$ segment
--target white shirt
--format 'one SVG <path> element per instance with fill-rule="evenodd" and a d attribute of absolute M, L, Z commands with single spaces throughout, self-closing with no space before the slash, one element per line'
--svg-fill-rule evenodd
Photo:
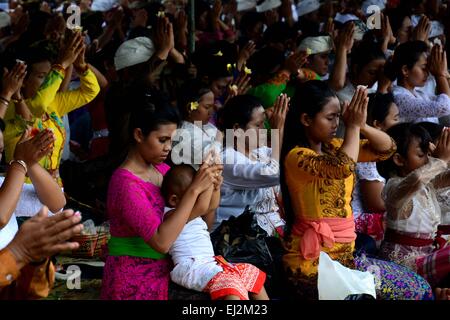
<path fill-rule="evenodd" d="M 4 248 L 11 242 L 18 230 L 18 226 L 15 214 L 13 212 L 8 223 L 2 228 L 0 228 L 0 250 Z M 0 177 L 0 185 L 2 185 L 4 181 L 5 177 Z"/>
<path fill-rule="evenodd" d="M 355 218 L 359 217 L 363 213 L 365 213 L 360 187 L 360 180 L 373 181 L 378 181 L 384 184 L 386 180 L 379 174 L 376 166 L 376 162 L 358 162 L 356 166 L 356 180 L 354 190 L 352 196 L 352 202 L 351 204 L 353 212 Z"/>
<path fill-rule="evenodd" d="M 428 89 L 419 89 L 415 88 L 413 92 L 412 92 L 401 86 L 395 85 L 393 89 L 394 100 L 398 107 L 400 112 L 400 118 L 401 122 L 425 122 L 423 121 L 438 123 L 438 118 L 445 116 L 450 115 L 450 97 L 445 94 L 431 95 L 425 91 L 422 91 Z"/>
<path fill-rule="evenodd" d="M 431 239 L 437 231 L 437 227 L 441 222 L 441 210 L 436 198 L 436 190 L 438 186 L 439 177 L 447 171 L 447 163 L 439 159 L 430 157 L 429 163 L 413 171 L 405 177 L 394 177 L 389 179 L 383 190 L 383 197 L 385 201 L 387 212 L 387 226 L 392 229 L 404 232 L 422 234 L 428 234 Z"/>
<path fill-rule="evenodd" d="M 223 268 L 218 265 L 214 258 L 215 255 L 207 225 L 201 217 L 197 217 L 186 224 L 176 240 L 168 251 L 171 256 L 175 266 L 170 275 L 172 281 L 186 288 L 199 291 L 203 290 L 211 279 L 219 272 L 223 271 Z M 165 207 L 165 213 L 173 209 Z"/>
<path fill-rule="evenodd" d="M 273 188 L 279 186 L 279 162 L 272 158 L 272 149 L 267 147 L 261 147 L 251 152 L 251 160 L 243 154 L 231 148 L 226 148 L 222 154 L 222 159 L 224 167 L 223 174 L 223 183 L 221 189 L 221 198 L 220 205 L 216 212 L 216 219 L 212 229 L 217 228 L 223 220 L 226 220 L 232 216 L 238 216 L 243 213 L 246 207 L 255 208 L 260 212 L 265 210 L 269 212 L 277 209 L 275 197 L 268 198 L 268 193 L 273 192 Z"/>

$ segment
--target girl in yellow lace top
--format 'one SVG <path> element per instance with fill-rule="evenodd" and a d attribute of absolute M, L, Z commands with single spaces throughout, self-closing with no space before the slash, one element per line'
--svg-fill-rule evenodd
<path fill-rule="evenodd" d="M 28 125 L 39 130 L 48 129 L 53 131 L 55 138 L 53 151 L 41 160 L 40 164 L 61 184 L 58 171 L 65 140 L 66 134 L 62 118 L 67 113 L 85 105 L 94 99 L 100 90 L 96 76 L 84 59 L 85 46 L 81 35 L 77 33 L 61 51 L 61 54 L 57 64 L 51 65 L 49 55 L 43 50 L 38 47 L 29 50 L 26 61 L 29 71 L 23 83 L 21 92 L 15 96 L 6 113 L 5 120 L 7 126 L 4 136 L 6 161 L 11 160 L 16 144 Z M 78 89 L 69 91 L 59 91 L 65 76 L 65 71 L 72 63 L 80 78 L 81 85 Z M 18 215 L 32 215 L 38 211 L 31 205 L 30 208 L 25 208 L 23 214 L 18 211 Z"/>
<path fill-rule="evenodd" d="M 294 290 L 293 294 L 305 298 L 317 298 L 317 283 L 318 259 L 320 251 L 324 251 L 333 259 L 348 267 L 363 270 L 374 264 L 381 270 L 385 267 L 383 262 L 365 258 L 355 262 L 353 256 L 355 235 L 355 227 L 350 203 L 355 179 L 355 165 L 358 160 L 364 162 L 388 159 L 396 149 L 395 143 L 387 134 L 366 124 L 368 98 L 366 89 L 359 87 L 350 104 L 344 104 L 342 115 L 346 127 L 345 140 L 335 138 L 341 112 L 340 104 L 336 96 L 324 82 L 313 80 L 298 88 L 286 118 L 285 131 L 281 155 L 282 171 L 282 191 L 285 208 L 287 231 L 284 241 L 286 252 L 283 259 L 287 277 Z M 429 294 L 430 290 L 429 285 L 421 278 L 417 278 L 405 269 L 394 271 L 423 289 L 416 292 L 414 298 L 422 298 L 424 293 Z M 410 287 L 406 287 L 407 295 L 402 291 L 395 291 L 395 286 L 381 276 L 381 289 L 388 287 L 394 293 L 390 295 L 379 292 L 381 298 L 406 298 L 410 293 Z M 360 140 L 361 133 L 368 140 Z M 389 270 L 395 269 L 392 265 L 388 265 Z"/>

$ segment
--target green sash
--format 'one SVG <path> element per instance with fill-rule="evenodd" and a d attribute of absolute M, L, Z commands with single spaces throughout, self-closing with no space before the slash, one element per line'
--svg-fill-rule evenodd
<path fill-rule="evenodd" d="M 111 237 L 108 243 L 109 255 L 114 256 L 129 256 L 145 258 L 158 259 L 165 259 L 168 255 L 158 252 L 148 245 L 142 238 L 138 237 Z"/>

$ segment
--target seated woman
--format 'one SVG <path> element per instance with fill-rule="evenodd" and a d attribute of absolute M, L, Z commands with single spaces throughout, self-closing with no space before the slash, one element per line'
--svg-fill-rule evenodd
<path fill-rule="evenodd" d="M 397 80 L 397 84 L 393 88 L 394 99 L 400 111 L 400 120 L 403 122 L 418 122 L 425 121 L 438 123 L 438 118 L 450 115 L 450 77 L 447 70 L 447 61 L 445 57 L 445 51 L 439 46 L 434 46 L 431 52 L 431 56 L 427 58 L 428 48 L 424 41 L 411 41 L 401 44 L 396 48 L 392 62 L 386 65 L 386 72 L 388 76 L 392 81 Z M 426 84 L 430 72 L 435 78 L 437 95 L 430 95 L 420 89 Z"/>
<path fill-rule="evenodd" d="M 431 288 L 426 281 L 404 267 L 367 257 L 353 258 L 356 235 L 352 209 L 350 205 L 354 184 L 355 165 L 357 161 L 377 161 L 389 158 L 394 152 L 396 148 L 395 144 L 387 134 L 366 124 L 367 108 L 367 90 L 362 88 L 358 89 L 350 104 L 344 106 L 343 117 L 346 129 L 344 140 L 335 138 L 341 112 L 339 100 L 326 83 L 319 81 L 309 81 L 301 87 L 297 91 L 286 118 L 285 131 L 281 156 L 281 186 L 287 227 L 284 245 L 287 252 L 283 258 L 287 279 L 293 290 L 292 294 L 300 298 L 313 299 L 318 297 L 317 285 L 319 251 L 324 251 L 333 259 L 347 267 L 364 271 L 377 269 L 377 299 L 426 299 L 432 297 Z M 366 139 L 360 140 L 361 132 Z"/>
<path fill-rule="evenodd" d="M 222 110 L 219 118 L 220 128 L 225 133 L 224 148 L 222 155 L 224 167 L 223 175 L 224 179 L 221 189 L 221 201 L 216 213 L 216 219 L 212 229 L 216 229 L 221 222 L 233 216 L 238 216 L 244 212 L 247 206 L 255 212 L 260 225 L 272 236 L 275 232 L 275 228 L 284 224 L 279 215 L 279 208 L 276 200 L 279 184 L 279 163 L 276 157 L 279 153 L 280 139 L 283 134 L 284 118 L 286 114 L 289 100 L 285 95 L 278 98 L 275 104 L 273 115 L 270 119 L 271 127 L 279 130 L 279 136 L 272 134 L 271 147 L 266 146 L 268 141 L 264 141 L 261 133 L 264 128 L 265 114 L 260 101 L 255 97 L 248 95 L 241 95 L 230 99 Z"/>
<path fill-rule="evenodd" d="M 68 41 L 67 46 L 62 47 L 57 63 L 52 65 L 50 53 L 43 48 L 38 47 L 30 48 L 22 58 L 27 63 L 28 71 L 23 83 L 23 87 L 14 96 L 6 113 L 5 120 L 8 124 L 4 133 L 6 161 L 12 160 L 15 146 L 28 125 L 38 130 L 50 129 L 56 137 L 52 151 L 40 161 L 41 166 L 47 170 L 60 185 L 59 168 L 61 157 L 63 151 L 66 134 L 62 119 L 64 115 L 84 105 L 93 100 L 100 90 L 96 77 L 84 59 L 85 48 L 81 35 L 77 32 L 74 37 Z M 65 70 L 72 63 L 80 76 L 81 86 L 75 90 L 59 92 L 60 86 L 65 76 Z M 36 193 L 32 193 L 23 206 L 18 207 L 16 211 L 17 216 L 33 216 L 42 206 Z"/>
<path fill-rule="evenodd" d="M 172 215 L 163 221 L 164 201 L 160 190 L 163 178 L 169 168 L 164 162 L 170 153 L 173 135 L 180 121 L 177 110 L 154 92 L 149 92 L 141 88 L 135 88 L 125 96 L 134 108 L 131 113 L 129 127 L 129 146 L 127 156 L 119 168 L 115 170 L 110 181 L 107 200 L 107 208 L 110 225 L 111 238 L 108 243 L 109 255 L 106 260 L 102 284 L 101 299 L 113 300 L 139 299 L 146 300 L 167 300 L 171 262 L 166 254 L 184 227 L 200 194 L 215 182 L 222 167 L 214 165 L 206 169 L 200 169 Z"/>

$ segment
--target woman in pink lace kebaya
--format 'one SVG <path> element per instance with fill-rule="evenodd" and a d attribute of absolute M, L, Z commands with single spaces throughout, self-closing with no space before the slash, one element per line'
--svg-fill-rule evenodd
<path fill-rule="evenodd" d="M 107 210 L 110 221 L 111 238 L 108 244 L 109 254 L 106 261 L 103 278 L 101 298 L 116 300 L 128 299 L 149 300 L 167 300 L 168 296 L 169 273 L 171 269 L 170 259 L 165 254 L 176 239 L 186 223 L 200 194 L 215 182 L 222 166 L 202 166 L 175 212 L 163 221 L 164 201 L 159 190 L 164 176 L 170 167 L 162 162 L 168 157 L 172 142 L 171 138 L 179 123 L 179 116 L 174 108 L 152 95 L 136 88 L 130 95 L 130 105 L 134 106 L 130 119 L 130 148 L 126 159 L 118 169 L 114 172 L 110 182 L 107 201 Z"/>

